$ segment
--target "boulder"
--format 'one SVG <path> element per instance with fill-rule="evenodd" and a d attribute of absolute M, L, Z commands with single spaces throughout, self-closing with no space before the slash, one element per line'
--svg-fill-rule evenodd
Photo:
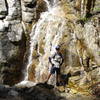
<path fill-rule="evenodd" d="M 35 86 L 27 88 L 29 87 L 25 87 L 23 88 L 11 87 L 6 87 L 1 85 L 0 88 L 0 100 L 4 99 L 7 100 L 66 100 L 66 99 L 60 96 L 59 92 L 56 92 L 58 91 L 53 89 L 55 88 L 51 85 L 40 83 Z"/>

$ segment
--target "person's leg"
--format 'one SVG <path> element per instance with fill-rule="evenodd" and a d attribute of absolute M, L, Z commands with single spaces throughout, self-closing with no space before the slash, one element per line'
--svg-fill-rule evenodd
<path fill-rule="evenodd" d="M 56 85 L 59 85 L 60 83 L 60 74 L 57 74 L 56 77 Z"/>
<path fill-rule="evenodd" d="M 52 74 L 50 72 L 45 83 L 47 83 L 50 78 Z"/>
<path fill-rule="evenodd" d="M 45 83 L 47 83 L 51 76 L 51 75 L 55 73 L 55 67 L 52 67 L 49 74 Z"/>
<path fill-rule="evenodd" d="M 60 82 L 60 68 L 56 68 L 56 85 L 59 86 Z"/>

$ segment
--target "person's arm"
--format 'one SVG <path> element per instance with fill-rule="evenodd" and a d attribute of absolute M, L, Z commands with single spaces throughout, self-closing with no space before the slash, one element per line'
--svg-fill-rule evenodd
<path fill-rule="evenodd" d="M 61 60 L 60 66 L 63 64 L 64 60 L 63 56 L 62 55 L 63 54 L 59 54 L 61 55 Z"/>
<path fill-rule="evenodd" d="M 49 61 L 52 66 L 54 65 L 52 62 L 52 57 L 49 57 Z"/>
<path fill-rule="evenodd" d="M 49 62 L 52 63 L 51 61 L 51 57 L 49 57 Z"/>

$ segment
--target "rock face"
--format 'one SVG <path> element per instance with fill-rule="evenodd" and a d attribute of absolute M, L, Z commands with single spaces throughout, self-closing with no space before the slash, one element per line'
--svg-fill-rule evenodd
<path fill-rule="evenodd" d="M 39 82 L 43 82 L 45 81 L 47 77 L 50 64 L 48 58 L 55 52 L 54 48 L 56 45 L 60 45 L 61 49 L 61 53 L 62 53 L 64 58 L 64 62 L 61 68 L 62 75 L 63 74 L 68 74 L 66 73 L 70 72 L 72 76 L 69 79 L 69 86 L 77 90 L 78 87 L 84 90 L 85 89 L 91 86 L 91 85 L 100 81 L 100 68 L 99 70 L 100 64 L 99 60 L 100 58 L 100 53 L 99 55 L 100 49 L 99 43 L 100 37 L 100 31 L 98 30 L 100 27 L 100 20 L 99 15 L 94 14 L 91 18 L 85 19 L 80 19 L 73 9 L 70 4 L 66 3 L 66 1 L 63 1 L 57 5 L 54 6 L 56 7 L 51 8 L 46 12 L 42 14 L 39 20 L 33 27 L 31 34 L 30 33 L 31 38 L 29 62 L 27 69 L 28 74 L 27 75 L 27 79 L 31 81 Z M 50 80 L 49 79 L 49 83 L 54 84 L 55 84 L 55 76 L 52 76 Z"/>
<path fill-rule="evenodd" d="M 46 4 L 42 9 L 41 6 L 43 1 L 31 0 L 1 0 L 0 3 L 0 83 L 12 85 L 19 82 L 21 79 L 22 69 L 24 64 L 25 65 L 27 63 L 27 57 L 24 56 L 27 56 L 26 50 L 29 51 L 27 48 L 29 48 L 29 38 L 28 38 L 31 31 L 32 24 L 38 20 L 40 16 L 40 13 L 44 11 L 45 8 L 46 10 Z M 25 63 L 22 62 L 26 61 Z M 41 9 L 40 11 L 38 10 Z M 38 6 L 37 4 L 38 2 Z M 27 38 L 27 42 L 26 40 Z"/>
<path fill-rule="evenodd" d="M 60 45 L 61 50 L 61 54 L 62 52 L 64 58 L 64 62 L 61 68 L 61 70 L 62 74 L 66 74 L 70 72 L 71 73 L 71 77 L 69 79 L 69 86 L 72 87 L 75 85 L 77 87 L 82 87 L 85 89 L 84 85 L 89 87 L 89 86 L 100 81 L 100 59 L 100 23 L 100 15 L 98 12 L 98 4 L 100 4 L 99 0 L 96 1 L 93 14 L 90 18 L 80 18 L 80 11 L 82 14 L 82 9 L 79 9 L 79 14 L 74 8 L 76 3 L 81 3 L 77 1 L 79 0 L 73 1 L 75 0 L 41 0 L 1 0 L 0 3 L 0 83 L 12 85 L 19 82 L 21 78 L 21 75 L 23 72 L 22 68 L 28 63 L 26 70 L 27 68 L 27 70 L 25 74 L 26 79 L 30 81 L 39 82 L 43 82 L 46 80 L 50 67 L 49 69 L 50 65 L 48 58 L 50 56 L 55 52 L 54 48 L 56 45 Z M 55 76 L 54 74 L 49 81 L 49 83 L 54 84 L 55 84 Z M 86 8 L 86 3 L 84 4 L 85 8 Z M 79 7 L 81 6 L 77 4 Z"/>
<path fill-rule="evenodd" d="M 25 51 L 25 37 L 21 23 L 19 21 L 17 22 L 18 21 L 14 22 L 13 21 L 11 22 L 7 22 L 7 23 L 8 24 L 9 23 L 8 27 L 7 25 L 6 26 L 4 25 L 4 26 L 0 33 L 0 77 L 1 75 L 0 80 L 1 83 L 13 85 L 15 83 L 20 79 L 21 71 L 23 63 L 23 59 Z M 5 24 L 6 22 L 3 22 L 2 25 Z"/>
<path fill-rule="evenodd" d="M 16 83 L 20 80 L 21 75 L 21 71 L 23 64 L 23 60 L 25 52 L 25 44 L 26 38 L 25 40 L 25 35 L 22 24 L 21 23 L 21 5 L 20 0 L 16 1 L 17 0 L 3 0 L 1 1 L 0 2 L 3 2 L 1 3 L 5 4 L 5 6 L 1 5 L 6 9 L 1 9 L 3 7 L 0 7 L 0 8 L 2 11 L 5 16 L 3 20 L 0 20 L 0 83 L 12 85 Z M 1 12 L 0 15 L 2 14 Z"/>

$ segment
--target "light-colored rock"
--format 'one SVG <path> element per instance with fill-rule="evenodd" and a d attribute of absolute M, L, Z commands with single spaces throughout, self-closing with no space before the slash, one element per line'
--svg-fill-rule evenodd
<path fill-rule="evenodd" d="M 4 32 L 7 27 L 8 29 L 9 22 L 0 20 L 0 32 Z"/>
<path fill-rule="evenodd" d="M 37 84 L 31 81 L 23 81 L 15 85 L 17 87 L 22 87 L 20 88 L 27 87 L 29 88 L 35 86 Z"/>
<path fill-rule="evenodd" d="M 11 20 L 18 19 L 22 19 L 20 18 L 21 16 L 21 4 L 20 6 L 21 2 L 20 4 L 21 1 L 19 0 L 7 0 L 8 7 L 9 9 L 8 10 L 8 14 L 6 18 L 6 20 Z"/>
<path fill-rule="evenodd" d="M 22 17 L 23 21 L 29 23 L 30 21 L 31 23 L 33 19 L 34 20 L 36 17 L 37 16 L 33 13 L 27 12 L 22 12 L 23 17 L 22 15 Z"/>
<path fill-rule="evenodd" d="M 100 65 L 100 60 L 99 62 L 100 56 L 99 52 L 100 54 L 100 48 L 99 44 L 100 40 L 99 42 L 100 38 L 100 31 L 99 30 L 100 26 L 98 20 L 100 19 L 96 18 L 94 18 L 90 21 L 92 22 L 87 22 L 89 23 L 85 24 L 85 26 L 83 34 L 85 41 L 88 46 L 88 47 L 92 53 L 94 57 L 94 59 L 95 59 L 97 64 Z M 96 26 L 93 25 L 94 23 L 95 25 Z"/>
<path fill-rule="evenodd" d="M 8 7 L 7 9 L 5 0 L 0 0 L 0 19 L 6 17 L 6 16 L 8 12 L 7 13 Z"/>
<path fill-rule="evenodd" d="M 0 22 L 0 31 L 4 31 L 5 26 L 4 25 L 3 21 L 1 19 Z"/>
<path fill-rule="evenodd" d="M 22 20 L 27 23 L 29 23 L 33 21 L 34 20 L 36 20 L 36 0 L 23 0 L 22 3 Z"/>
<path fill-rule="evenodd" d="M 8 37 L 10 41 L 15 42 L 17 42 L 21 40 L 22 39 L 23 29 L 22 25 L 19 23 L 15 23 L 11 25 L 9 25 L 10 28 L 8 33 L 7 34 Z"/>

